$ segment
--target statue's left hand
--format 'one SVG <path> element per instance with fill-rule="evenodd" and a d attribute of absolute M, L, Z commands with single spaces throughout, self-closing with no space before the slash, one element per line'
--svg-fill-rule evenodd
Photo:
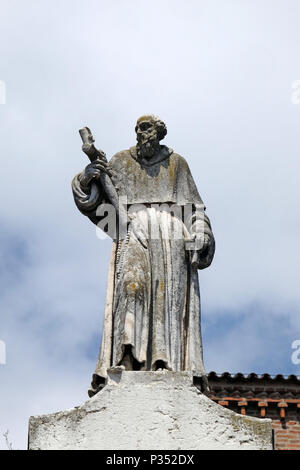
<path fill-rule="evenodd" d="M 205 251 L 206 251 L 210 244 L 210 238 L 208 234 L 202 233 L 201 234 L 197 233 L 198 234 L 193 234 L 191 238 L 195 245 L 194 247 L 194 251 L 199 253 L 200 254 Z"/>

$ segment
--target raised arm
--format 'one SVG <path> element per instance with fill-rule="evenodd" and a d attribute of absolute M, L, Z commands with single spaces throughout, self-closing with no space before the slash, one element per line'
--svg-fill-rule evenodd
<path fill-rule="evenodd" d="M 99 205 L 108 202 L 107 196 L 100 183 L 99 179 L 102 166 L 97 161 L 89 164 L 82 172 L 75 176 L 72 182 L 72 190 L 75 203 L 81 213 L 90 218 L 90 219 L 94 224 L 98 224 L 100 218 L 96 216 L 96 212 Z"/>

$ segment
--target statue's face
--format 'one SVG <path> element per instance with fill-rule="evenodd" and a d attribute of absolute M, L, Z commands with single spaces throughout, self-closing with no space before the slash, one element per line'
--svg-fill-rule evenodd
<path fill-rule="evenodd" d="M 155 125 L 152 121 L 148 120 L 143 120 L 138 123 L 136 129 L 137 139 L 139 147 L 141 153 L 144 157 L 148 158 L 154 155 L 158 151 L 159 147 L 159 141 Z"/>
<path fill-rule="evenodd" d="M 153 140 L 157 138 L 157 133 L 155 127 L 155 126 L 152 121 L 147 120 L 145 120 L 138 123 L 136 130 L 137 137 L 137 141 L 142 145 L 146 144 L 149 141 Z"/>

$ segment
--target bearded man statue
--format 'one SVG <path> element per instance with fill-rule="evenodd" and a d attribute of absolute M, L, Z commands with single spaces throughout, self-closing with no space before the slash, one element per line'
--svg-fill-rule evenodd
<path fill-rule="evenodd" d="M 192 371 L 196 377 L 205 377 L 201 333 L 198 270 L 210 266 L 214 255 L 215 244 L 210 222 L 188 166 L 184 158 L 159 142 L 167 135 L 166 125 L 156 116 L 147 115 L 139 118 L 136 125 L 137 145 L 114 155 L 108 164 L 105 160 L 95 160 L 86 167 L 84 171 L 74 178 L 72 185 L 75 202 L 80 211 L 95 224 L 103 227 L 103 206 L 112 203 L 100 176 L 104 172 L 109 175 L 120 199 L 124 202 L 129 215 L 129 221 L 125 236 L 120 236 L 120 231 L 116 231 L 113 240 L 101 345 L 96 368 L 89 393 L 91 397 L 104 386 L 109 368 L 123 365 L 126 370 L 145 371 L 164 369 L 172 371 Z"/>

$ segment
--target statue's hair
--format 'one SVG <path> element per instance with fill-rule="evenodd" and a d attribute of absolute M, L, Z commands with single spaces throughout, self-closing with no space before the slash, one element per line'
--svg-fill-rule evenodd
<path fill-rule="evenodd" d="M 142 121 L 146 120 L 150 120 L 155 125 L 158 135 L 159 140 L 162 140 L 167 134 L 167 128 L 165 123 L 158 117 L 152 114 L 150 115 L 144 115 L 139 118 L 138 117 L 137 123 L 135 129 L 136 132 L 137 130 L 138 124 Z"/>

